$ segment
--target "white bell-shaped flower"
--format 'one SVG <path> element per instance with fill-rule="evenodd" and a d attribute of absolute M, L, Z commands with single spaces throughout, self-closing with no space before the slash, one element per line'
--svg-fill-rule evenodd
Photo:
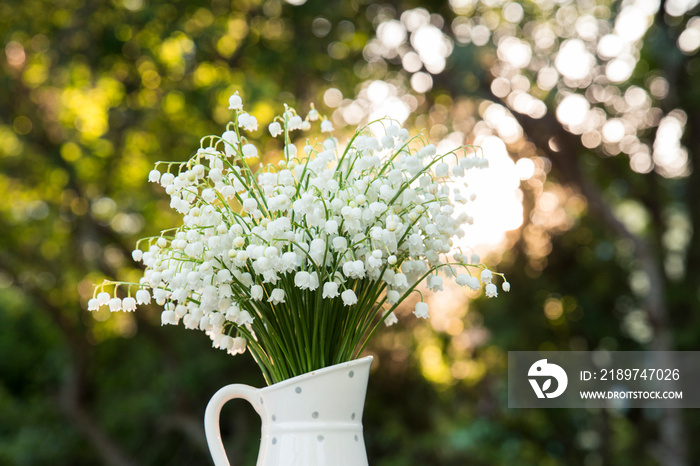
<path fill-rule="evenodd" d="M 429 308 L 427 303 L 423 302 L 418 302 L 415 306 L 414 315 L 419 318 L 426 319 L 429 317 Z"/>
<path fill-rule="evenodd" d="M 242 100 L 237 91 L 234 94 L 229 97 L 229 107 L 227 107 L 231 110 L 240 110 L 243 108 L 242 104 Z"/>
<path fill-rule="evenodd" d="M 324 284 L 323 289 L 322 297 L 325 299 L 331 299 L 337 297 L 339 294 L 338 288 L 338 284 L 334 282 L 328 282 Z"/>
<path fill-rule="evenodd" d="M 358 300 L 356 295 L 354 291 L 349 289 L 341 293 L 341 297 L 343 301 L 344 305 L 349 306 L 356 304 Z"/>
<path fill-rule="evenodd" d="M 270 302 L 274 305 L 280 304 L 285 302 L 285 293 L 284 289 L 276 288 L 272 290 L 272 291 L 269 298 L 268 297 L 268 302 Z"/>
<path fill-rule="evenodd" d="M 271 123 L 270 123 L 268 127 L 268 129 L 272 137 L 276 137 L 283 133 L 283 130 L 279 122 L 275 121 Z"/>
<path fill-rule="evenodd" d="M 490 298 L 499 296 L 498 295 L 496 284 L 490 283 L 486 285 L 485 290 L 485 295 Z"/>

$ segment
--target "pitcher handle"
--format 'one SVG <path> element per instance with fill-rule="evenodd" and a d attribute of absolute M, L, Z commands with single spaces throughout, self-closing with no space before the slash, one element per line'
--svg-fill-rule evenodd
<path fill-rule="evenodd" d="M 260 400 L 258 394 L 258 389 L 242 384 L 232 384 L 224 387 L 217 391 L 208 403 L 205 413 L 205 433 L 208 446 L 215 466 L 230 466 L 225 451 L 221 437 L 220 428 L 220 412 L 224 404 L 229 401 L 236 398 L 244 399 L 250 403 L 258 414 L 260 414 L 261 408 Z"/>

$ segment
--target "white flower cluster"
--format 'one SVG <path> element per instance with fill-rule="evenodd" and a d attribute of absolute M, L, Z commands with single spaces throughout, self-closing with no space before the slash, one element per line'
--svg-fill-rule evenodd
<path fill-rule="evenodd" d="M 221 136 L 210 136 L 187 163 L 158 163 L 148 179 L 161 184 L 171 199 L 171 206 L 184 216 L 182 225 L 175 230 L 167 230 L 159 237 L 145 239 L 147 250 L 135 249 L 133 258 L 146 264 L 145 272 L 134 298 L 119 299 L 103 291 L 88 303 L 91 310 L 107 304 L 111 310 L 131 311 L 150 300 L 149 289 L 156 303 L 163 306 L 162 324 L 184 324 L 185 328 L 205 330 L 216 346 L 233 354 L 243 352 L 248 344 L 258 358 L 283 344 L 274 339 L 290 326 L 294 337 L 301 333 L 315 345 L 319 332 L 346 329 L 354 349 L 374 324 L 397 322 L 392 310 L 424 280 L 432 291 L 442 290 L 443 280 L 438 271 L 475 291 L 485 285 L 486 296 L 497 296 L 492 272 L 452 247 L 454 239 L 464 236 L 463 226 L 472 220 L 454 207 L 472 200 L 459 194 L 460 179 L 467 171 L 485 168 L 488 160 L 465 149 L 438 156 L 435 147 L 386 119 L 374 122 L 372 128 L 383 127 L 383 134 L 377 138 L 365 127 L 359 129 L 342 151 L 334 136 L 297 146 L 293 139 L 296 131 L 308 130 L 321 115 L 313 108 L 304 120 L 290 107 L 267 127 L 272 138 L 283 136 L 283 159 L 277 165 L 267 164 L 254 172 L 248 163 L 259 156 L 258 148 L 241 131 L 257 131 L 257 119 L 243 111 L 242 99 L 235 93 L 228 102 L 236 117 Z M 428 306 L 421 299 L 413 313 L 420 318 L 428 318 Z M 324 118 L 319 125 L 322 133 L 334 131 L 331 122 Z M 325 321 L 332 318 L 348 322 L 335 327 Z M 473 269 L 480 271 L 480 279 L 471 274 Z"/>

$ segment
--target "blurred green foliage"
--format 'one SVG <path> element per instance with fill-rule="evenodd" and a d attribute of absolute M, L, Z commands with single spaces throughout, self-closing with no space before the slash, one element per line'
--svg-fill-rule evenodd
<path fill-rule="evenodd" d="M 146 175 L 156 160 L 185 160 L 198 146 L 201 135 L 219 132 L 228 119 L 227 96 L 239 89 L 263 129 L 285 102 L 305 111 L 311 101 L 322 103 L 324 90 L 332 86 L 351 97 L 367 79 L 405 79 L 397 60 L 367 66 L 363 51 L 381 19 L 419 5 L 448 19 L 454 15 L 442 1 L 397 2 L 380 5 L 356 1 L 309 2 L 297 7 L 275 0 L 150 1 L 136 0 L 7 0 L 0 4 L 0 30 L 4 51 L 0 65 L 0 345 L 0 463 L 18 465 L 53 464 L 89 465 L 96 464 L 208 464 L 201 420 L 209 397 L 222 385 L 233 382 L 262 386 L 262 378 L 249 356 L 231 358 L 211 348 L 207 336 L 179 328 L 161 328 L 157 308 L 134 314 L 88 313 L 84 310 L 94 284 L 107 277 L 133 281 L 139 271 L 129 257 L 136 238 L 153 234 L 177 221 L 162 190 L 146 183 Z M 426 464 L 651 465 L 665 462 L 645 446 L 659 437 L 658 411 L 507 410 L 505 360 L 507 350 L 604 348 L 626 350 L 646 348 L 620 324 L 641 304 L 630 285 L 634 270 L 629 240 L 608 227 L 597 211 L 580 206 L 571 212 L 572 226 L 561 231 L 539 232 L 551 252 L 532 259 L 525 226 L 511 237 L 513 246 L 495 259 L 513 284 L 513 292 L 491 302 L 478 301 L 459 314 L 458 332 L 438 332 L 407 319 L 378 338 L 372 350 L 379 357 L 371 379 L 364 421 L 370 463 L 379 466 Z M 635 173 L 619 158 L 604 161 L 578 144 L 572 153 L 611 205 L 637 198 L 653 214 L 638 236 L 657 246 L 658 262 L 663 262 L 662 236 L 675 212 L 697 226 L 697 174 L 679 181 Z M 488 66 L 495 52 L 487 47 L 459 46 L 444 79 L 419 100 L 418 113 L 434 115 L 460 98 L 479 99 L 489 87 Z M 700 330 L 698 310 L 699 242 L 692 240 L 682 279 L 666 278 L 672 348 L 698 349 Z M 698 106 L 692 59 L 666 55 L 670 38 L 679 30 L 661 25 L 652 29 L 643 51 L 647 71 L 665 68 L 671 59 L 681 63 L 674 104 L 686 109 L 693 125 Z M 239 464 L 254 464 L 260 423 L 252 410 L 237 401 L 223 410 L 222 426 L 229 454 Z M 700 434 L 700 419 L 690 411 L 683 413 L 687 440 Z M 547 183 L 566 185 L 570 179 L 555 166 Z M 700 130 L 685 139 L 695 161 Z M 466 333 L 483 343 L 465 346 L 457 337 Z M 525 191 L 526 218 L 535 207 L 531 192 Z M 536 151 L 548 155 L 548 145 L 533 139 Z M 699 457 L 698 445 L 690 445 L 686 458 Z M 644 71 L 632 80 L 644 81 Z"/>

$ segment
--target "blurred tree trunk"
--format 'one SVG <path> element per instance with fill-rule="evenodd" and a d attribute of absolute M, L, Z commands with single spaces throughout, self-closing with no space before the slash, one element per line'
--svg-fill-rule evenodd
<path fill-rule="evenodd" d="M 482 79 L 478 93 L 484 98 L 508 108 L 521 126 L 527 138 L 549 158 L 558 181 L 569 186 L 585 198 L 591 213 L 596 216 L 613 235 L 631 242 L 638 265 L 648 278 L 650 291 L 643 296 L 643 308 L 653 329 L 653 338 L 648 347 L 655 351 L 672 351 L 676 349 L 675 337 L 668 304 L 667 280 L 663 267 L 663 251 L 659 250 L 661 241 L 650 241 L 631 232 L 615 215 L 609 203 L 605 200 L 599 187 L 588 179 L 581 168 L 578 155 L 589 151 L 581 142 L 579 137 L 567 131 L 551 112 L 538 119 L 517 112 L 491 92 L 488 80 Z M 651 448 L 651 452 L 664 466 L 684 466 L 688 464 L 688 451 L 687 436 L 681 409 L 664 409 L 659 420 L 659 442 Z M 436 77 L 440 86 L 450 90 L 453 95 L 470 95 L 459 82 L 446 77 Z M 659 189 L 651 189 L 658 212 L 651 217 L 660 217 L 663 204 Z M 664 225 L 658 221 L 653 224 L 651 238 L 662 238 Z M 645 175 L 648 184 L 656 184 L 656 173 Z M 688 178 L 686 183 L 691 184 L 692 179 Z M 695 218 L 700 215 L 694 211 Z"/>
<path fill-rule="evenodd" d="M 511 111 L 532 142 L 542 149 L 550 160 L 559 180 L 579 192 L 587 201 L 590 211 L 600 219 L 614 235 L 629 240 L 632 244 L 639 265 L 649 279 L 649 291 L 643 298 L 643 307 L 654 330 L 649 348 L 654 351 L 675 351 L 674 334 L 667 304 L 666 278 L 663 272 L 662 260 L 663 254 L 652 247 L 649 241 L 632 233 L 614 214 L 609 203 L 605 201 L 600 190 L 597 186 L 586 179 L 581 169 L 576 155 L 586 150 L 582 145 L 578 137 L 566 131 L 559 123 L 553 115 L 549 114 L 539 120 Z M 687 455 L 687 438 L 681 410 L 675 409 L 663 409 L 659 424 L 659 444 L 653 447 L 654 454 L 661 464 L 669 466 L 680 466 L 688 464 Z M 663 229 L 663 225 L 656 224 L 655 228 Z M 556 144 L 549 144 L 553 139 Z M 645 176 L 651 177 L 656 175 L 650 174 Z"/>

